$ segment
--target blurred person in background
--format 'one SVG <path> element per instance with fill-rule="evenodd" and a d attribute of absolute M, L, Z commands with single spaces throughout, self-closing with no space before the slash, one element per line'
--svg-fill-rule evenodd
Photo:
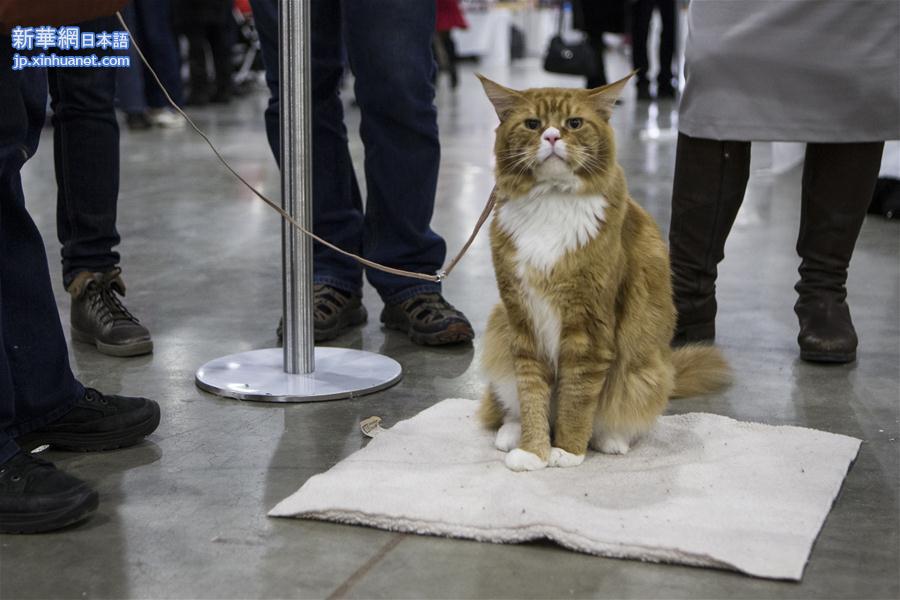
<path fill-rule="evenodd" d="M 676 0 L 631 0 L 632 67 L 637 71 L 636 80 L 638 100 L 650 100 L 654 98 L 650 90 L 649 73 L 650 65 L 648 57 L 648 40 L 651 21 L 654 10 L 659 12 L 662 27 L 659 44 L 659 71 L 657 78 L 656 98 L 665 99 L 674 98 L 677 87 L 677 82 L 673 69 L 673 64 L 677 35 Z"/>
<path fill-rule="evenodd" d="M 110 15 L 123 6 L 125 0 L 41 0 L 0 0 L 0 109 L 0 533 L 33 533 L 58 529 L 84 520 L 98 509 L 99 495 L 88 484 L 57 469 L 53 464 L 31 453 L 34 448 L 47 444 L 57 450 L 84 451 L 108 450 L 137 444 L 157 428 L 161 416 L 158 404 L 148 399 L 106 395 L 83 386 L 73 375 L 51 283 L 43 240 L 26 207 L 20 169 L 36 151 L 46 114 L 47 76 L 43 69 L 11 70 L 13 51 L 10 33 L 13 26 L 59 26 Z M 63 154 L 73 150 L 64 144 Z"/>
<path fill-rule="evenodd" d="M 678 323 L 674 343 L 713 341 L 715 334 L 717 265 L 724 257 L 725 242 L 743 199 L 749 172 L 751 141 L 794 141 L 807 143 L 800 202 L 800 228 L 796 249 L 801 259 L 795 309 L 799 322 L 800 358 L 817 362 L 844 363 L 855 360 L 858 341 L 846 299 L 847 272 L 859 232 L 872 198 L 882 154 L 883 140 L 900 138 L 900 74 L 898 70 L 897 41 L 900 37 L 900 14 L 896 0 L 823 0 L 816 2 L 706 0 L 690 4 L 686 64 L 686 84 L 681 101 L 670 233 L 670 251 Z"/>
<path fill-rule="evenodd" d="M 597 56 L 597 69 L 596 73 L 588 77 L 586 83 L 586 88 L 590 89 L 607 85 L 607 79 L 604 59 L 605 47 L 603 36 L 604 32 L 619 33 L 625 31 L 625 0 L 574 0 L 572 5 L 573 11 L 573 27 L 585 33 L 589 44 Z"/>
<path fill-rule="evenodd" d="M 342 248 L 388 266 L 421 273 L 435 273 L 443 264 L 446 254 L 446 242 L 431 229 L 440 159 L 440 145 L 434 96 L 435 61 L 431 44 L 436 24 L 436 3 L 432 0 L 311 0 L 311 17 L 313 156 L 313 216 L 315 233 Z M 385 303 L 380 319 L 387 328 L 404 331 L 417 344 L 440 345 L 471 341 L 475 335 L 466 317 L 443 298 L 440 284 L 400 277 L 369 269 L 365 274 Z M 314 321 L 316 341 L 326 341 L 367 320 L 367 314 L 362 302 L 362 265 L 319 244 L 314 245 Z M 251 0 L 261 43 L 271 99 L 265 113 L 268 138 L 275 157 L 279 161 L 278 0 Z M 360 132 L 365 149 L 366 205 L 365 211 L 351 158 L 339 89 L 344 72 L 344 48 L 355 79 L 355 93 L 362 116 Z"/>
<path fill-rule="evenodd" d="M 73 340 L 89 344 L 105 354 L 124 357 L 149 354 L 153 347 L 150 332 L 123 304 L 125 285 L 118 266 L 120 255 L 113 249 L 121 242 L 116 226 L 119 185 L 119 129 L 115 113 L 116 71 L 141 69 L 139 63 L 127 68 L 52 68 L 47 70 L 52 112 L 54 159 L 57 184 L 57 235 L 61 244 L 63 284 L 71 296 L 70 325 Z M 96 33 L 122 30 L 116 17 L 103 18 L 79 24 L 82 30 Z M 93 48 L 66 53 L 88 55 L 96 53 Z"/>
<path fill-rule="evenodd" d="M 468 29 L 468 24 L 459 5 L 459 0 L 437 0 L 437 11 L 435 45 L 435 54 L 441 70 L 447 72 L 450 78 L 451 88 L 456 89 L 458 85 L 457 56 L 455 43 L 452 36 L 452 29 Z"/>
<path fill-rule="evenodd" d="M 151 66 L 173 99 L 180 107 L 183 103 L 183 86 L 181 77 L 179 52 L 172 24 L 170 0 L 132 0 L 122 12 L 127 24 Z M 144 129 L 147 125 L 168 128 L 183 128 L 185 124 L 181 116 L 173 110 L 150 72 L 143 65 L 136 51 L 132 51 L 132 64 L 137 66 L 133 69 L 120 69 L 117 78 L 117 93 L 120 107 L 125 113 L 128 126 L 132 129 Z"/>
<path fill-rule="evenodd" d="M 186 101 L 188 105 L 201 106 L 211 103 L 228 103 L 232 95 L 232 66 L 231 62 L 232 30 L 232 0 L 174 0 L 173 9 L 175 27 L 177 32 L 185 37 L 188 43 L 189 89 Z M 209 77 L 207 66 L 209 54 L 213 64 L 213 78 Z"/>

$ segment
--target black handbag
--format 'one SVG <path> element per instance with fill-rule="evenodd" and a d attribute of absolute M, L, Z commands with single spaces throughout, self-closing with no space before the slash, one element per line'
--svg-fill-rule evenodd
<path fill-rule="evenodd" d="M 564 15 L 563 8 L 560 8 L 557 33 L 550 41 L 544 60 L 544 69 L 552 73 L 581 76 L 589 78 L 595 77 L 598 71 L 597 55 L 590 43 L 586 39 L 576 43 L 568 43 L 562 38 Z"/>

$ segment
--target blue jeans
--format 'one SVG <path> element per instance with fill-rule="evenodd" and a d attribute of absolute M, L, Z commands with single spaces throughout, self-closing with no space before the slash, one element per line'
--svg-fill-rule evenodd
<path fill-rule="evenodd" d="M 112 250 L 120 241 L 116 226 L 117 201 L 119 188 L 119 131 L 115 113 L 116 69 L 65 68 L 47 70 L 53 112 L 55 169 L 58 189 L 57 204 L 57 234 L 62 247 L 63 283 L 67 287 L 81 271 L 107 272 L 119 263 L 119 254 Z M 121 29 L 116 18 L 105 18 L 82 24 L 83 30 L 98 31 Z"/>
<path fill-rule="evenodd" d="M 445 241 L 429 227 L 433 213 L 440 156 L 433 83 L 435 66 L 431 45 L 435 24 L 435 2 L 423 0 L 312 0 L 313 189 L 315 233 L 340 247 L 387 266 L 433 274 L 442 266 L 446 253 Z M 261 41 L 271 99 L 265 115 L 268 138 L 275 157 L 279 159 L 279 118 L 277 0 L 251 0 Z M 363 117 L 360 132 L 365 148 L 365 174 L 368 193 L 365 211 L 349 152 L 339 89 L 344 67 L 344 49 L 356 79 L 355 94 Z M 316 243 L 315 248 L 315 281 L 355 294 L 361 294 L 363 268 L 358 264 Z M 367 269 L 367 277 L 386 303 L 398 303 L 419 293 L 440 291 L 439 285 Z"/>
<path fill-rule="evenodd" d="M 183 104 L 183 88 L 180 70 L 180 54 L 171 21 L 171 7 L 170 0 L 134 0 L 123 10 L 123 16 L 149 61 L 174 100 L 179 106 Z M 142 113 L 147 108 L 161 108 L 170 106 L 153 77 L 140 61 L 136 51 L 132 50 L 132 69 L 119 69 L 117 81 L 120 107 L 126 113 Z"/>
<path fill-rule="evenodd" d="M 25 206 L 20 175 L 22 165 L 36 151 L 45 113 L 47 91 L 46 74 L 42 71 L 28 70 L 15 72 L 10 69 L 12 51 L 10 37 L 0 34 L 0 465 L 20 451 L 13 438 L 44 425 L 66 413 L 84 393 L 84 389 L 75 379 L 69 367 L 67 349 L 53 294 L 43 241 Z"/>

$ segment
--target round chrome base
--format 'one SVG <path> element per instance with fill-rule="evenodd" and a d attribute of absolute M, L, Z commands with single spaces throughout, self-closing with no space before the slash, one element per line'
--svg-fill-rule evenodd
<path fill-rule="evenodd" d="M 316 372 L 304 375 L 292 375 L 284 372 L 284 354 L 281 348 L 262 349 L 229 355 L 208 362 L 197 371 L 195 381 L 200 389 L 220 396 L 242 400 L 272 402 L 309 402 L 351 398 L 383 390 L 399 382 L 402 377 L 402 368 L 395 360 L 373 353 L 349 349 L 326 347 L 315 347 Z"/>

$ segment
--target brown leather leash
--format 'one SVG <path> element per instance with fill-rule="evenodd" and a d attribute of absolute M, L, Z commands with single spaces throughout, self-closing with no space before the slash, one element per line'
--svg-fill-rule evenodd
<path fill-rule="evenodd" d="M 306 229 L 279 205 L 264 195 L 239 174 L 222 155 L 206 134 L 194 122 L 173 99 L 148 61 L 120 12 L 116 12 L 116 16 L 124 29 L 129 35 L 131 41 L 141 60 L 148 70 L 170 104 L 208 145 L 216 157 L 234 177 L 246 187 L 258 198 L 275 211 L 286 221 L 303 234 L 333 250 L 366 266 L 389 274 L 433 282 L 441 282 L 448 277 L 469 249 L 492 211 L 496 203 L 496 188 L 494 188 L 469 238 L 457 255 L 442 269 L 433 275 L 389 267 L 367 259 L 340 248 Z"/>

